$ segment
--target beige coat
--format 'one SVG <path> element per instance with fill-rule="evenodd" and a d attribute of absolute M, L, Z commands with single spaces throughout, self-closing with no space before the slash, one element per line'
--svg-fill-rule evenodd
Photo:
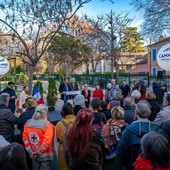
<path fill-rule="evenodd" d="M 64 133 L 66 129 L 66 127 L 62 124 L 64 123 L 58 122 L 56 126 L 56 135 L 58 143 L 59 143 L 58 148 L 58 156 L 59 170 L 67 170 L 67 167 L 64 156 L 64 148 L 63 144 L 64 140 Z M 73 115 L 68 115 L 64 118 L 63 119 L 69 126 L 70 127 L 71 127 L 75 119 L 75 116 Z"/>

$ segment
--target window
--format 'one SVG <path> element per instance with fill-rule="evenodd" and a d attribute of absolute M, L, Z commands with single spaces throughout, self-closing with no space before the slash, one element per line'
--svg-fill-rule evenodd
<path fill-rule="evenodd" d="M 126 65 L 126 70 L 131 70 L 132 69 L 132 65 Z"/>
<path fill-rule="evenodd" d="M 140 75 L 144 75 L 146 73 L 144 72 L 139 72 Z"/>
<path fill-rule="evenodd" d="M 157 68 L 153 67 L 152 70 L 152 75 L 155 76 L 157 75 Z"/>
<path fill-rule="evenodd" d="M 152 61 L 156 61 L 156 49 L 152 49 Z"/>

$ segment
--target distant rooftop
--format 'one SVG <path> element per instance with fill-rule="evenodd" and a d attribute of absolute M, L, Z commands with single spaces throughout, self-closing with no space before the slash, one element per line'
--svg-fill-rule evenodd
<path fill-rule="evenodd" d="M 169 41 L 170 43 L 170 37 L 165 38 L 161 37 L 161 39 L 157 42 L 147 46 L 154 46 L 159 44 L 164 43 Z"/>

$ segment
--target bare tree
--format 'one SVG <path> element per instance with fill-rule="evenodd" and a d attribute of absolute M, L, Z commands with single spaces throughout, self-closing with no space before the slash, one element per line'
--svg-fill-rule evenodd
<path fill-rule="evenodd" d="M 29 88 L 31 94 L 32 88 L 32 83 L 34 70 L 37 63 L 44 54 L 53 38 L 54 38 L 61 29 L 64 23 L 71 18 L 72 18 L 79 8 L 81 8 L 83 4 L 87 3 L 91 0 L 60 0 L 56 1 L 52 0 L 32 0 L 28 1 L 24 0 L 1 0 L 0 5 L 0 9 L 4 14 L 5 18 L 0 18 L 1 27 L 1 31 L 5 31 L 7 36 L 11 36 L 17 40 L 18 50 L 17 54 L 19 54 L 22 59 L 29 67 Z M 48 26 L 52 23 L 52 27 Z"/>
<path fill-rule="evenodd" d="M 143 35 L 148 36 L 146 37 L 151 37 L 169 34 L 170 32 L 170 1 L 168 0 L 131 0 L 131 4 L 135 7 L 137 11 L 139 11 L 143 12 L 144 20 L 144 21 L 141 27 L 142 29 Z"/>
<path fill-rule="evenodd" d="M 120 46 L 121 42 L 123 39 L 124 35 L 124 31 L 129 24 L 131 23 L 132 19 L 130 18 L 129 17 L 128 13 L 121 13 L 119 14 L 111 11 L 111 13 L 98 16 L 96 20 L 94 19 L 87 19 L 94 27 L 99 36 L 97 37 L 102 37 L 102 43 L 105 48 L 105 58 L 110 60 L 111 71 L 113 74 L 113 69 L 114 67 L 117 74 L 116 75 L 116 80 L 118 77 L 119 65 L 118 65 L 120 58 Z"/>

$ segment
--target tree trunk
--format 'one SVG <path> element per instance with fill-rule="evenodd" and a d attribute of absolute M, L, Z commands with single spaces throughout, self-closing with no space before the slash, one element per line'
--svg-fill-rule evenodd
<path fill-rule="evenodd" d="M 94 60 L 91 61 L 92 68 L 92 72 L 94 75 L 95 71 L 95 65 L 94 67 L 95 63 L 94 65 Z"/>
<path fill-rule="evenodd" d="M 86 66 L 86 73 L 88 76 L 90 72 L 89 67 L 89 63 L 87 63 Z"/>
<path fill-rule="evenodd" d="M 116 84 L 118 84 L 118 79 L 119 71 L 119 67 L 117 63 L 116 66 Z"/>
<path fill-rule="evenodd" d="M 32 89 L 33 85 L 32 87 L 33 81 L 33 75 L 35 68 L 36 67 L 30 66 L 29 67 L 29 71 L 28 69 L 29 73 L 28 71 L 29 79 L 28 83 L 29 89 L 29 95 L 32 95 Z"/>
<path fill-rule="evenodd" d="M 70 63 L 68 62 L 65 66 L 65 77 L 68 77 L 70 73 L 70 68 L 69 70 L 70 66 L 69 68 Z"/>

